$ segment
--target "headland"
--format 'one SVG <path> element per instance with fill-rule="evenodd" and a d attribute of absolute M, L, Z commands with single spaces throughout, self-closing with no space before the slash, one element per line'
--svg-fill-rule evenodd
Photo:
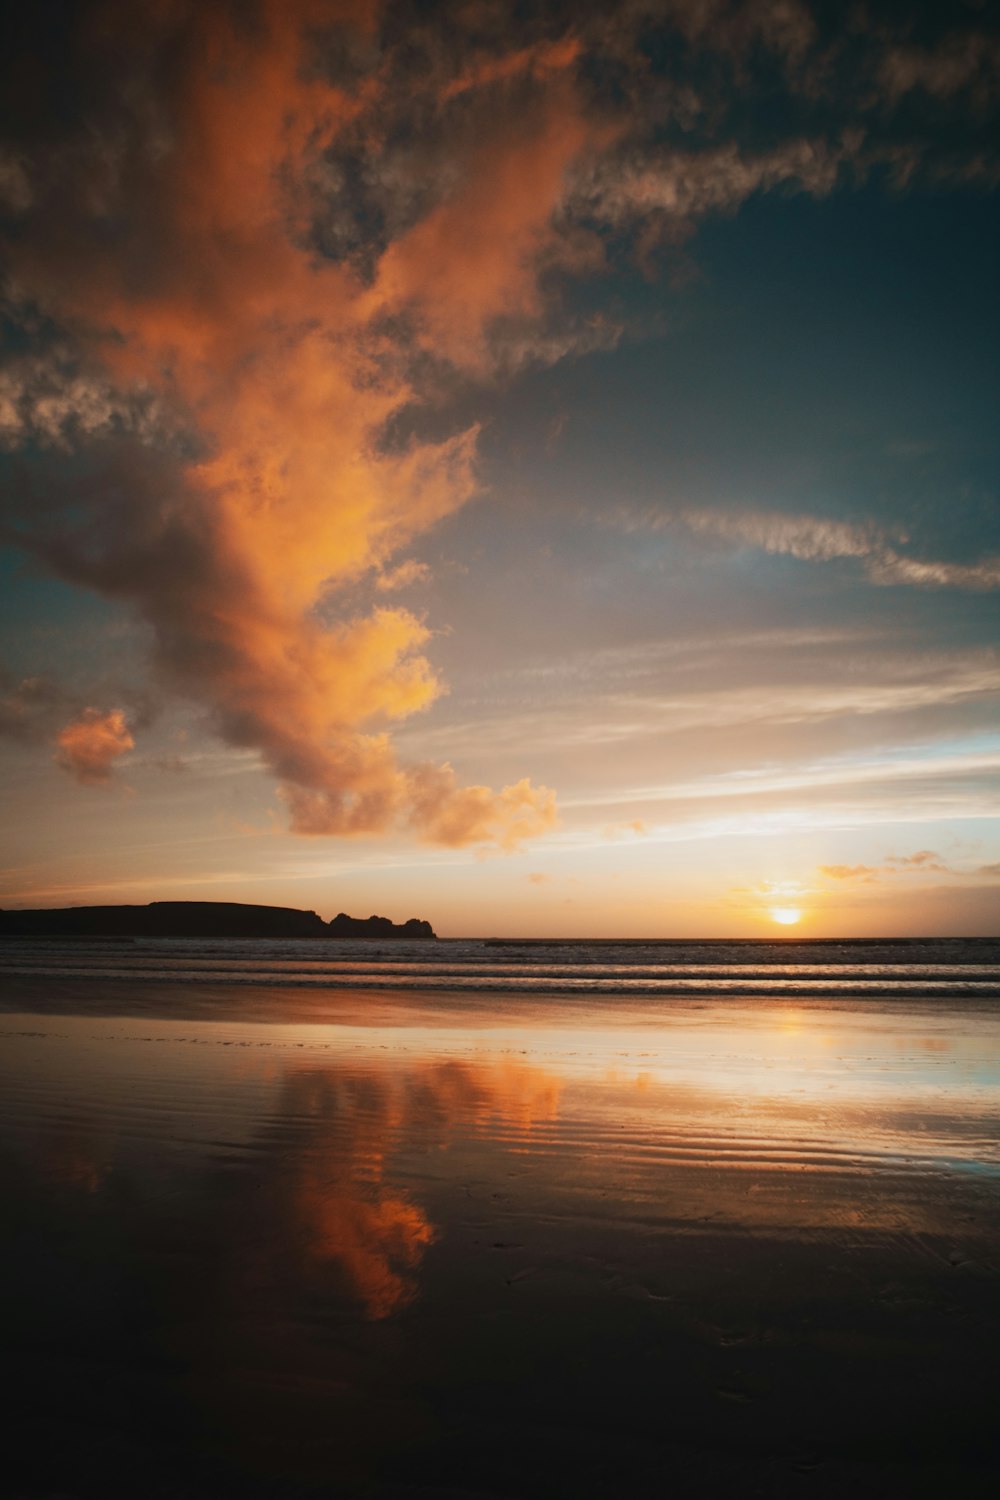
<path fill-rule="evenodd" d="M 140 905 L 117 905 L 11 910 L 0 910 L 0 937 L 56 937 L 213 938 L 324 939 L 333 938 L 433 940 L 437 937 L 429 921 L 413 918 L 398 924 L 385 917 L 353 918 L 342 912 L 328 923 L 313 911 L 253 904 L 187 901 L 163 901 Z"/>

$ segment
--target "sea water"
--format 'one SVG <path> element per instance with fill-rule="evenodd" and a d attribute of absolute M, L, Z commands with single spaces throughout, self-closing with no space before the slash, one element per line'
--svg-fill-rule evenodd
<path fill-rule="evenodd" d="M 1000 940 L 983 938 L 818 941 L 809 939 L 753 940 L 558 941 L 497 939 L 418 941 L 336 940 L 66 939 L 5 938 L 0 945 L 0 982 L 4 975 L 301 987 L 557 993 L 642 994 L 935 995 L 1000 995 Z"/>

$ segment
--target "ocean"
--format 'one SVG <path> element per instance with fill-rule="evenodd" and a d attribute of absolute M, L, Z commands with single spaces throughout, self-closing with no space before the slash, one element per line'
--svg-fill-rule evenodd
<path fill-rule="evenodd" d="M 537 1500 L 656 1495 L 881 1496 L 936 1487 L 964 1496 L 994 1495 L 999 1477 L 997 1328 L 1000 1324 L 1000 942 L 970 939 L 840 942 L 248 942 L 4 940 L 0 947 L 0 1179 L 9 1231 L 0 1241 L 8 1428 L 6 1491 L 22 1500 L 142 1493 L 155 1499 Z"/>
<path fill-rule="evenodd" d="M 0 946 L 0 975 L 129 981 L 352 989 L 432 990 L 550 994 L 770 995 L 921 996 L 1000 995 L 1000 939 L 974 938 L 859 940 L 690 940 L 616 941 L 466 939 L 417 942 L 152 939 L 7 939 Z"/>

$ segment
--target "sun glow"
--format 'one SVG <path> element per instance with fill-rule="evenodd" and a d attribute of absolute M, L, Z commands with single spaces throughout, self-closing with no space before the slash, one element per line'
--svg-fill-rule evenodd
<path fill-rule="evenodd" d="M 802 914 L 801 909 L 790 907 L 770 908 L 769 915 L 774 922 L 783 925 L 794 925 L 800 921 Z"/>

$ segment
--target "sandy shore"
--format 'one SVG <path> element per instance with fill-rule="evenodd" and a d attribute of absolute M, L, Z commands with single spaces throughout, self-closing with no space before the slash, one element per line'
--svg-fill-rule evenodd
<path fill-rule="evenodd" d="M 3 1283 L 10 1293 L 3 1359 L 12 1382 L 10 1470 L 13 1495 L 494 1496 L 717 1495 L 880 1495 L 940 1487 L 961 1496 L 993 1493 L 997 1476 L 995 1333 L 1000 1312 L 1000 1020 L 984 1005 L 773 1003 L 556 1007 L 459 997 L 340 996 L 322 1013 L 315 996 L 190 994 L 179 1011 L 164 986 L 133 986 L 129 1005 L 97 984 L 45 993 L 26 981 L 0 1015 L 2 1182 L 16 1234 L 4 1242 Z"/>

